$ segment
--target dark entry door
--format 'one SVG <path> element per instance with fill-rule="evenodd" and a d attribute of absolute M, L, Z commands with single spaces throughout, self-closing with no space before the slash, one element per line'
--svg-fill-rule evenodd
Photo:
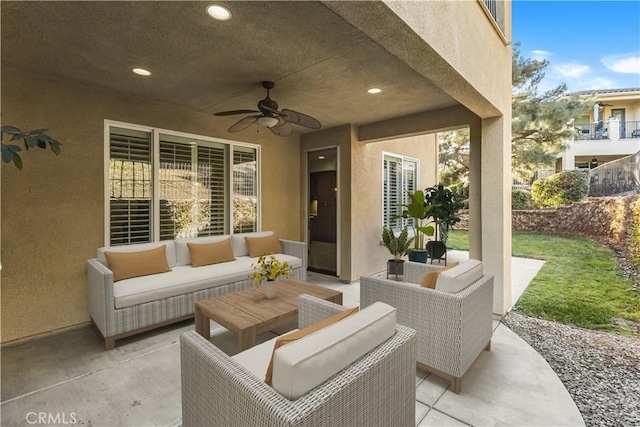
<path fill-rule="evenodd" d="M 331 275 L 337 275 L 337 174 L 337 164 L 336 159 L 337 149 L 309 153 L 309 198 L 308 239 L 309 245 L 308 270 Z"/>

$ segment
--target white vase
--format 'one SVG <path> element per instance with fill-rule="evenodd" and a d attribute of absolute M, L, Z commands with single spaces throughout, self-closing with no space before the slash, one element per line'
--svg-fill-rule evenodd
<path fill-rule="evenodd" d="M 266 281 L 264 283 L 266 298 L 268 299 L 272 299 L 275 297 L 276 293 L 276 282 L 274 281 Z"/>

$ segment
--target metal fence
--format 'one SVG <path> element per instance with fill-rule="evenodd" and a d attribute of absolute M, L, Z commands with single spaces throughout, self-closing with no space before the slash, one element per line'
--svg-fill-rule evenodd
<path fill-rule="evenodd" d="M 640 151 L 638 153 L 607 163 L 590 170 L 589 174 L 590 180 L 589 196 L 595 197 L 600 196 L 612 196 L 631 192 L 640 193 Z"/>
<path fill-rule="evenodd" d="M 536 181 L 540 179 L 546 178 L 555 174 L 556 170 L 550 169 L 548 170 L 540 170 L 535 172 L 531 178 L 527 179 L 522 179 L 515 177 L 512 178 L 512 189 L 530 189 L 532 184 Z"/>
<path fill-rule="evenodd" d="M 601 121 L 596 123 L 591 123 L 580 125 L 574 125 L 576 132 L 575 140 L 594 140 L 611 139 L 607 127 L 607 123 Z M 619 139 L 640 139 L 640 121 L 627 121 L 620 123 L 620 132 Z"/>

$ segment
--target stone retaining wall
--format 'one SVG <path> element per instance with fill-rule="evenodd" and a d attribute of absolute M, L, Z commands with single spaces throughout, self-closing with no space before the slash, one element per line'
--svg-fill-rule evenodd
<path fill-rule="evenodd" d="M 587 236 L 600 241 L 605 240 L 622 249 L 625 253 L 632 266 L 634 281 L 640 280 L 640 195 L 621 197 L 591 198 L 585 201 L 564 206 L 539 210 L 528 210 L 512 211 L 512 230 L 517 231 L 536 232 L 548 234 Z M 455 228 L 468 230 L 468 211 L 460 211 L 458 216 L 461 220 Z"/>
<path fill-rule="evenodd" d="M 633 219 L 638 220 L 632 211 L 632 205 L 639 203 L 640 196 L 634 195 L 624 197 L 590 198 L 586 201 L 560 207 L 537 210 L 526 210 L 512 211 L 512 230 L 519 231 L 538 232 L 550 234 L 577 235 L 587 235 L 605 237 L 619 242 L 623 239 Z M 461 220 L 455 227 L 457 229 L 468 230 L 468 210 L 461 210 L 458 216 Z"/>

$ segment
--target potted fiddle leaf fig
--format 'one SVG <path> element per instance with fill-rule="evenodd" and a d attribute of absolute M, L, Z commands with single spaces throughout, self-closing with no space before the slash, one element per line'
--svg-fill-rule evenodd
<path fill-rule="evenodd" d="M 384 245 L 389 251 L 394 258 L 387 261 L 387 278 L 391 275 L 395 275 L 397 281 L 399 275 L 403 275 L 403 267 L 404 261 L 402 258 L 410 252 L 411 243 L 412 243 L 415 237 L 408 238 L 408 232 L 407 227 L 404 227 L 400 234 L 397 237 L 394 232 L 389 228 L 383 227 L 382 236 L 382 240 Z"/>
<path fill-rule="evenodd" d="M 410 261 L 426 263 L 427 252 L 424 247 L 424 236 L 433 236 L 435 231 L 434 227 L 428 224 L 429 213 L 436 207 L 426 203 L 424 194 L 422 190 L 419 190 L 414 193 L 409 193 L 409 203 L 400 205 L 403 209 L 402 214 L 394 218 L 401 217 L 407 219 L 411 219 L 410 223 L 414 234 L 414 248 L 410 251 L 409 256 Z"/>
<path fill-rule="evenodd" d="M 425 190 L 425 202 L 432 207 L 428 215 L 437 225 L 435 240 L 427 242 L 426 249 L 431 260 L 444 258 L 446 263 L 446 244 L 449 233 L 453 230 L 453 226 L 461 220 L 457 216 L 458 211 L 465 205 L 461 202 L 456 200 L 455 195 L 448 189 L 441 185 L 435 185 Z"/>

